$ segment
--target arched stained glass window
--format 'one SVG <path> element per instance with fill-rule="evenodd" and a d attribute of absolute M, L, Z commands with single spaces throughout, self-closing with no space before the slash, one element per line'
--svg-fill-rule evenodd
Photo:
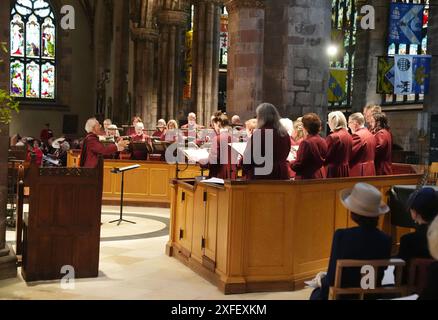
<path fill-rule="evenodd" d="M 56 23 L 54 13 L 49 1 L 45 0 L 17 0 L 13 2 L 11 13 L 10 28 L 10 92 L 12 97 L 27 99 L 31 99 L 54 100 L 56 89 Z"/>

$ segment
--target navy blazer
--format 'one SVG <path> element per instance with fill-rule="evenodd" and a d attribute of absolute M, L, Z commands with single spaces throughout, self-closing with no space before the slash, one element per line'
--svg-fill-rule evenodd
<path fill-rule="evenodd" d="M 429 225 L 422 225 L 418 226 L 416 232 L 404 235 L 401 239 L 399 253 L 398 257 L 404 260 L 407 264 L 413 259 L 417 258 L 432 259 L 429 251 L 428 244 L 427 233 Z"/>
<path fill-rule="evenodd" d="M 383 260 L 390 259 L 392 242 L 390 237 L 376 228 L 362 227 L 353 227 L 355 228 L 337 230 L 334 235 L 328 271 L 326 277 L 322 279 L 322 286 L 320 290 L 316 290 L 310 299 L 321 300 L 328 300 L 329 288 L 334 285 L 336 273 L 337 260 Z M 360 268 L 343 269 L 342 280 L 342 287 L 359 287 L 361 278 Z M 384 269 L 379 271 L 379 277 L 383 279 Z"/>
<path fill-rule="evenodd" d="M 419 300 L 438 300 L 438 262 L 435 262 L 431 264 L 431 265 L 428 272 L 428 281 L 427 286 L 420 296 Z"/>

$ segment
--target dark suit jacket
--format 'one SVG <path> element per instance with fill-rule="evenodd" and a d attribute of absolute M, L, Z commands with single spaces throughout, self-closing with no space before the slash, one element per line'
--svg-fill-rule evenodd
<path fill-rule="evenodd" d="M 417 228 L 416 232 L 405 235 L 401 238 L 400 245 L 399 253 L 398 257 L 404 260 L 408 264 L 412 259 L 417 258 L 432 259 L 429 251 L 427 235 L 428 225 L 422 225 Z"/>
<path fill-rule="evenodd" d="M 361 260 L 373 260 L 390 259 L 391 255 L 391 238 L 381 231 L 375 228 L 356 227 L 354 228 L 337 230 L 333 239 L 332 248 L 327 275 L 322 281 L 322 286 L 318 293 L 312 295 L 312 299 L 317 300 L 324 300 L 328 299 L 329 288 L 334 285 L 336 273 L 336 269 L 337 261 L 346 259 Z M 342 287 L 359 287 L 361 276 L 359 268 L 351 268 L 343 271 L 342 280 Z M 378 276 L 382 279 L 384 270 L 380 271 Z"/>
<path fill-rule="evenodd" d="M 419 300 L 438 300 L 438 262 L 435 262 L 430 266 L 428 276 L 428 285 L 421 295 L 420 296 Z"/>

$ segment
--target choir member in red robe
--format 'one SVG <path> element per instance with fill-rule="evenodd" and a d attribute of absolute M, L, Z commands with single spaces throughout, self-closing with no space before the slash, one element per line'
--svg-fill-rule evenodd
<path fill-rule="evenodd" d="M 387 175 L 393 175 L 392 166 L 392 136 L 386 115 L 383 113 L 374 113 L 371 124 L 375 131 L 373 131 L 376 143 L 376 150 L 375 161 L 376 173 L 378 176 Z"/>
<path fill-rule="evenodd" d="M 150 137 L 146 134 L 144 132 L 145 128 L 143 123 L 140 122 L 136 124 L 135 130 L 135 134 L 131 135 L 131 141 L 133 144 L 138 143 L 144 143 L 149 145 L 150 146 L 151 145 L 151 141 Z M 148 152 L 145 150 L 136 150 L 136 148 L 133 148 L 132 153 L 132 160 L 147 160 Z"/>
<path fill-rule="evenodd" d="M 216 134 L 212 139 L 211 150 L 208 159 L 205 161 L 201 161 L 201 167 L 209 170 L 209 178 L 232 179 L 236 179 L 238 174 L 237 163 L 237 159 L 238 155 L 233 151 L 229 144 L 236 142 L 233 138 L 232 131 L 228 117 L 224 114 L 218 111 L 215 115 L 212 121 Z"/>
<path fill-rule="evenodd" d="M 327 177 L 323 166 L 325 162 L 327 154 L 327 142 L 319 135 L 322 123 L 318 115 L 311 113 L 304 116 L 302 120 L 305 134 L 306 134 L 306 138 L 302 142 L 297 153 L 297 159 L 292 164 L 292 170 L 297 173 L 296 180 L 323 179 Z"/>
<path fill-rule="evenodd" d="M 126 136 L 130 136 L 134 135 L 136 131 L 135 128 L 138 122 L 139 123 L 143 123 L 143 120 L 138 116 L 134 116 L 132 119 L 131 123 L 131 127 L 128 128 L 126 134 Z"/>
<path fill-rule="evenodd" d="M 28 163 L 32 161 L 32 157 L 34 157 L 35 164 L 39 167 L 42 165 L 43 161 L 43 156 L 44 156 L 43 152 L 40 147 L 41 147 L 41 144 L 39 140 L 29 141 L 28 148 L 27 159 Z"/>
<path fill-rule="evenodd" d="M 243 156 L 243 168 L 247 179 L 252 180 L 288 180 L 290 179 L 287 159 L 291 149 L 291 141 L 286 129 L 280 124 L 280 116 L 276 108 L 272 104 L 264 103 L 257 108 L 257 113 L 258 129 L 253 132 Z"/>
<path fill-rule="evenodd" d="M 101 126 L 99 122 L 94 118 L 87 120 L 85 128 L 86 132 L 88 133 L 83 142 L 81 154 L 80 165 L 82 167 L 90 168 L 94 168 L 98 165 L 98 161 L 100 156 L 110 155 L 115 153 L 119 151 L 123 151 L 129 145 L 129 141 L 120 140 L 117 144 L 112 144 L 105 146 L 99 141 L 99 136 L 101 133 Z"/>
<path fill-rule="evenodd" d="M 360 113 L 355 113 L 349 117 L 349 127 L 352 132 L 353 146 L 350 161 L 350 177 L 354 177 L 375 176 L 376 174 L 375 166 L 374 162 L 376 149 L 376 142 L 374 136 L 365 126 L 365 117 Z"/>
<path fill-rule="evenodd" d="M 161 141 L 165 141 L 166 140 L 167 126 L 166 122 L 164 119 L 160 119 L 157 124 L 157 130 L 153 133 L 152 137 L 157 140 Z"/>
<path fill-rule="evenodd" d="M 302 121 L 302 117 L 299 117 L 294 123 L 294 129 L 291 141 L 292 145 L 292 147 L 299 147 L 299 146 L 304 139 L 305 138 L 303 125 Z"/>
<path fill-rule="evenodd" d="M 330 129 L 332 132 L 326 139 L 328 151 L 325 163 L 327 171 L 327 178 L 341 178 L 350 176 L 349 167 L 349 163 L 352 150 L 352 138 L 347 130 L 347 121 L 343 113 L 339 111 L 329 113 L 328 122 Z"/>

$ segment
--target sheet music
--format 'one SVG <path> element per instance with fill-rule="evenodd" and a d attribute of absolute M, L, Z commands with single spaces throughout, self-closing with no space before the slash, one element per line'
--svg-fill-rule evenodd
<path fill-rule="evenodd" d="M 206 162 L 205 161 L 209 158 L 209 153 L 207 149 L 182 149 L 183 152 L 186 157 L 191 161 L 198 163 L 202 161 Z"/>
<path fill-rule="evenodd" d="M 241 155 L 243 156 L 245 151 L 247 147 L 247 143 L 245 142 L 240 142 L 236 143 L 230 143 L 229 146 L 230 146 Z"/>
<path fill-rule="evenodd" d="M 297 154 L 299 147 L 300 146 L 293 146 L 291 149 L 291 151 L 288 156 L 287 161 L 292 162 L 296 160 Z"/>
<path fill-rule="evenodd" d="M 209 183 L 223 185 L 225 184 L 225 181 L 222 179 L 216 178 L 212 178 L 210 179 L 203 180 L 199 183 Z"/>

